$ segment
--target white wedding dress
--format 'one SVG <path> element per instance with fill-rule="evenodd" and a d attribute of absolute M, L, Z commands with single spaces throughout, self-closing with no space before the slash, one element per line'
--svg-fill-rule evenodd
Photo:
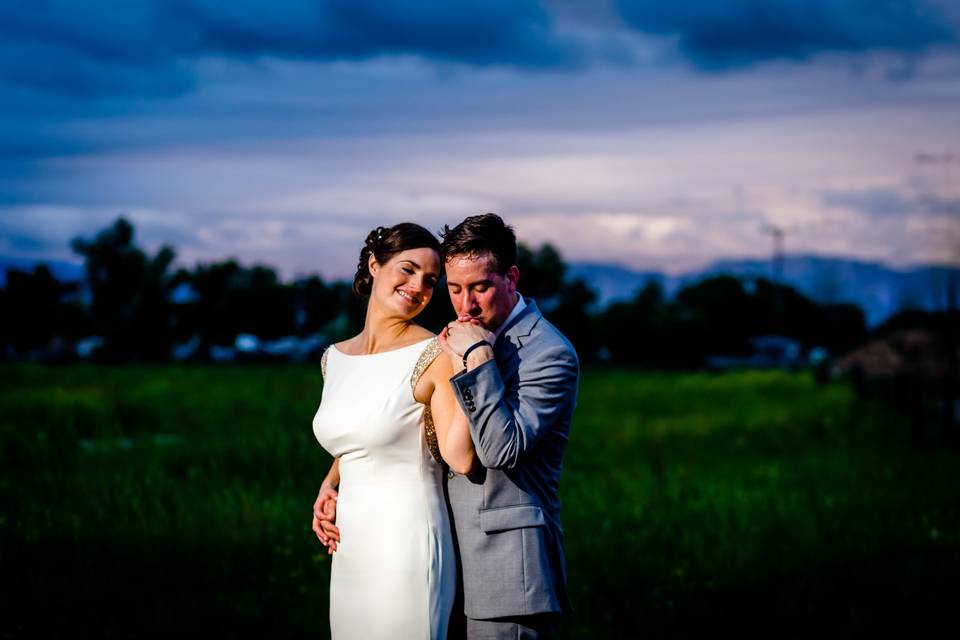
<path fill-rule="evenodd" d="M 339 458 L 340 480 L 336 522 L 342 538 L 332 560 L 330 594 L 331 636 L 335 639 L 445 639 L 455 591 L 456 567 L 449 521 L 442 488 L 442 469 L 427 443 L 423 405 L 414 400 L 413 389 L 419 376 L 440 352 L 435 337 L 391 351 L 366 355 L 346 355 L 332 345 L 324 355 L 324 383 L 320 405 L 313 420 L 314 435 L 328 453 Z"/>

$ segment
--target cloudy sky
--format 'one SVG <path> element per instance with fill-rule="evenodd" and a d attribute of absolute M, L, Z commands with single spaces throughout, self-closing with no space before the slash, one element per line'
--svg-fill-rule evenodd
<path fill-rule="evenodd" d="M 485 210 L 503 214 L 527 243 L 553 242 L 568 260 L 604 261 L 676 273 L 722 258 L 767 256 L 770 224 L 785 229 L 787 252 L 851 256 L 899 266 L 931 262 L 960 263 L 960 11 L 952 0 L 460 0 L 246 0 L 238 3 L 203 0 L 5 0 L 0 7 L 0 256 L 75 260 L 67 243 L 77 235 L 89 236 L 123 214 L 136 224 L 139 242 L 150 248 L 171 243 L 184 264 L 234 257 L 277 265 L 287 277 L 314 271 L 333 278 L 351 274 L 363 236 L 373 226 L 411 220 L 433 229 Z"/>

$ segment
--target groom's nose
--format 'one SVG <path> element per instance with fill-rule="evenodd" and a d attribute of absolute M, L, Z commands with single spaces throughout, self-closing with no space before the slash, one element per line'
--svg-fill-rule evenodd
<path fill-rule="evenodd" d="M 458 315 L 463 315 L 467 314 L 471 315 L 475 315 L 478 310 L 475 295 L 471 292 L 465 290 L 458 294 L 454 302 Z"/>

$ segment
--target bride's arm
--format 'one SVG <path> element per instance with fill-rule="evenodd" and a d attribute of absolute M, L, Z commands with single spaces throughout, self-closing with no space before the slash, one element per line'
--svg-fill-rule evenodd
<path fill-rule="evenodd" d="M 335 457 L 332 462 L 331 466 L 321 485 L 321 490 L 325 487 L 332 489 L 335 493 L 337 490 L 340 482 L 339 463 L 339 458 Z"/>
<path fill-rule="evenodd" d="M 470 433 L 468 421 L 460 406 L 449 380 L 453 373 L 453 367 L 449 356 L 442 352 L 427 370 L 433 385 L 433 391 L 429 401 L 441 456 L 453 471 L 465 475 L 471 473 L 476 459 L 474 446 Z"/>

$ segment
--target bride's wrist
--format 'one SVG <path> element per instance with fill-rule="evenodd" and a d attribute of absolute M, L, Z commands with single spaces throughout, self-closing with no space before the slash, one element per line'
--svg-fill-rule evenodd
<path fill-rule="evenodd" d="M 450 355 L 450 360 L 454 375 L 464 370 L 464 365 L 463 365 L 461 356 L 452 352 Z"/>

